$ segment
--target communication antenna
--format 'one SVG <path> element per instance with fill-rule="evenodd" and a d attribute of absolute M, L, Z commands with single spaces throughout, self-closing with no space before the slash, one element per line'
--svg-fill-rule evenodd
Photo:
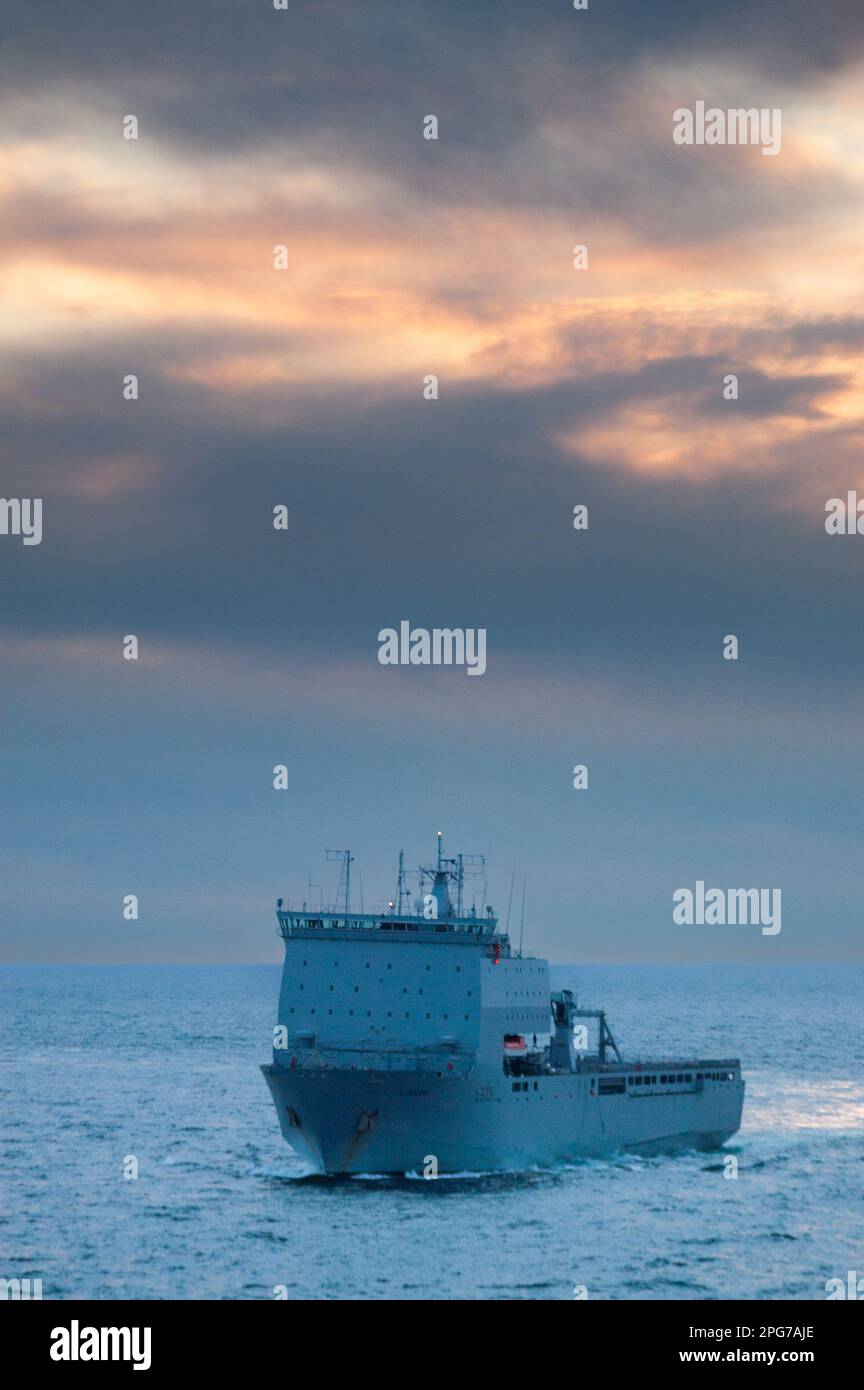
<path fill-rule="evenodd" d="M 511 882 L 509 894 L 505 928 L 505 933 L 509 933 L 509 926 L 515 879 L 515 864 L 514 864 L 511 876 Z"/>
<path fill-rule="evenodd" d="M 465 909 L 465 880 L 477 880 L 481 875 L 485 875 L 485 856 L 477 854 L 464 854 L 460 853 L 455 860 L 448 861 L 455 864 L 455 878 L 457 889 L 457 916 L 461 917 Z M 472 897 L 472 903 L 476 913 L 476 892 Z"/>
<path fill-rule="evenodd" d="M 339 885 L 337 891 L 336 908 L 338 912 L 340 898 L 343 898 L 345 906 L 344 910 L 347 917 L 350 911 L 350 865 L 354 860 L 349 850 L 334 850 L 326 849 L 325 853 L 328 860 L 341 860 L 342 866 L 340 872 Z"/>
<path fill-rule="evenodd" d="M 399 854 L 399 863 L 397 885 L 398 916 L 402 915 L 403 896 L 406 894 L 404 866 L 404 851 L 400 849 Z"/>
<path fill-rule="evenodd" d="M 523 951 L 524 923 L 525 911 L 525 900 L 527 879 L 523 877 L 520 930 L 519 956 L 522 957 Z"/>

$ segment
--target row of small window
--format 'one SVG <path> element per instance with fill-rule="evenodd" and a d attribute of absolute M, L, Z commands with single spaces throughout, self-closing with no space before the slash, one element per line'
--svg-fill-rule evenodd
<path fill-rule="evenodd" d="M 521 1082 L 514 1082 L 512 1085 L 512 1092 L 528 1091 L 530 1083 L 526 1080 Z M 538 1081 L 533 1081 L 533 1088 L 536 1092 L 538 1089 Z"/>
<path fill-rule="evenodd" d="M 372 1018 L 372 1010 L 366 1010 L 366 1018 Z M 449 1014 L 446 1013 L 439 1016 L 445 1020 L 449 1020 Z M 386 1018 L 393 1018 L 393 1013 L 389 1010 L 386 1014 Z M 350 1017 L 354 1017 L 354 1009 L 347 1010 Z M 433 1017 L 428 1011 L 425 1016 L 428 1021 Z M 309 1013 L 313 1015 L 316 1013 L 316 1008 L 310 1008 Z M 405 1012 L 404 1018 L 408 1020 L 411 1016 L 409 1012 Z M 328 1015 L 332 1015 L 334 1011 L 332 1008 L 327 1010 Z M 291 1014 L 297 1012 L 293 1006 L 289 1010 Z M 465 1021 L 469 1020 L 469 1013 L 463 1015 Z"/>
<path fill-rule="evenodd" d="M 456 965 L 454 969 L 456 973 L 461 973 L 463 967 Z M 302 960 L 303 967 L 308 967 L 310 961 L 306 960 Z M 339 959 L 333 961 L 333 967 L 339 967 Z M 392 963 L 386 963 L 386 970 L 392 970 Z M 431 965 L 427 964 L 425 968 L 427 972 L 431 972 Z M 365 962 L 365 968 L 368 969 L 371 967 L 371 962 Z"/>
<path fill-rule="evenodd" d="M 470 989 L 466 991 L 467 997 L 472 997 L 474 992 Z M 305 987 L 303 983 L 299 983 L 298 988 L 300 991 L 304 991 Z M 408 987 L 403 987 L 402 992 L 404 995 L 409 993 Z M 329 992 L 335 992 L 335 987 L 332 983 L 329 987 Z M 355 985 L 353 991 L 353 992 L 358 993 L 360 989 L 359 985 Z M 419 988 L 417 992 L 422 995 L 424 992 L 423 988 Z M 378 982 L 379 983 L 383 984 L 383 980 Z"/>
<path fill-rule="evenodd" d="M 693 1081 L 693 1074 L 680 1074 L 628 1077 L 626 1082 L 630 1085 L 647 1085 L 685 1083 L 690 1085 Z"/>
<path fill-rule="evenodd" d="M 692 1084 L 695 1076 L 691 1073 L 684 1074 L 673 1074 L 654 1076 L 632 1076 L 627 1078 L 627 1082 L 630 1086 L 665 1084 Z M 704 1080 L 729 1081 L 734 1080 L 734 1074 L 730 1072 L 711 1072 L 707 1073 L 695 1073 L 696 1082 Z"/>

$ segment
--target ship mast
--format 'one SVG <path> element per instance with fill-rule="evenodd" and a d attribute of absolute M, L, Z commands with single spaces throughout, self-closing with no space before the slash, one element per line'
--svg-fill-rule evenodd
<path fill-rule="evenodd" d="M 404 875 L 404 850 L 400 849 L 398 862 L 399 864 L 397 882 L 397 915 L 402 916 L 402 910 L 403 898 L 406 894 Z"/>
<path fill-rule="evenodd" d="M 439 831 L 437 835 L 437 854 L 435 866 L 420 866 L 418 872 L 421 895 L 426 883 L 432 881 L 432 894 L 437 902 L 438 914 L 444 918 L 462 918 L 465 908 L 464 895 L 465 879 L 485 873 L 485 856 L 460 854 L 454 857 L 447 857 L 444 852 L 443 832 Z M 400 851 L 400 882 L 402 874 L 402 855 Z M 472 914 L 476 916 L 476 902 Z M 453 896 L 449 891 L 453 884 Z M 485 898 L 485 876 L 483 897 Z"/>
<path fill-rule="evenodd" d="M 326 849 L 325 853 L 328 860 L 341 860 L 342 865 L 336 899 L 336 908 L 338 912 L 340 898 L 344 898 L 344 909 L 346 917 L 350 911 L 350 866 L 354 859 L 349 850 L 334 850 Z"/>

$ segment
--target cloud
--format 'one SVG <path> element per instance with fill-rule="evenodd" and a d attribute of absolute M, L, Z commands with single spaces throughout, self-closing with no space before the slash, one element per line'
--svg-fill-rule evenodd
<path fill-rule="evenodd" d="M 823 851 L 853 824 L 855 701 L 864 655 L 849 629 L 860 566 L 853 540 L 825 536 L 824 501 L 861 484 L 863 308 L 851 291 L 862 273 L 864 15 L 859 4 L 733 0 L 725 6 L 622 0 L 577 14 L 567 5 L 295 2 L 286 13 L 227 1 L 9 3 L 2 97 L 0 399 L 7 428 L 0 458 L 3 495 L 44 497 L 44 543 L 27 549 L 0 537 L 0 649 L 7 661 L 16 787 L 29 809 L 12 827 L 35 857 L 64 868 L 67 843 L 104 856 L 110 897 L 119 860 L 135 868 L 142 841 L 176 875 L 165 902 L 189 901 L 186 831 L 199 856 L 212 851 L 212 817 L 249 827 L 238 872 L 268 882 L 292 813 L 294 834 L 376 815 L 398 820 L 469 799 L 465 820 L 483 839 L 531 830 L 556 842 L 551 869 L 569 885 L 574 839 L 567 770 L 584 746 L 597 753 L 599 783 L 637 797 L 629 819 L 640 846 L 631 873 L 648 872 L 659 849 L 654 817 L 663 787 L 667 835 L 707 815 L 733 859 L 743 802 L 795 850 L 816 812 Z M 404 617 L 423 625 L 486 626 L 490 670 L 476 682 L 450 672 L 388 673 L 376 664 L 376 632 Z M 753 148 L 676 149 L 671 139 L 672 110 L 696 101 L 783 108 L 783 152 L 769 161 Z M 275 832 L 271 801 L 251 806 L 251 766 L 268 769 L 276 744 L 305 768 L 304 795 Z M 621 815 L 592 790 L 591 852 L 620 871 Z M 120 638 L 140 635 L 141 663 L 121 662 Z M 741 635 L 742 661 L 722 662 L 724 633 Z M 121 139 L 122 116 L 139 115 L 140 140 Z M 421 139 L 426 113 L 440 116 L 440 140 Z M 128 813 L 127 758 L 143 804 Z M 140 400 L 123 400 L 123 377 L 139 375 Z M 289 507 L 288 532 L 273 531 L 273 505 Z M 575 504 L 589 506 L 589 530 L 573 532 Z M 739 376 L 739 400 L 722 400 L 725 374 Z M 589 246 L 589 269 L 573 269 L 575 244 Z M 423 400 L 426 375 L 439 377 L 439 400 Z M 287 271 L 272 268 L 277 243 L 288 246 Z M 560 920 L 570 890 L 549 889 Z M 75 909 L 86 919 L 88 883 L 82 878 Z"/>

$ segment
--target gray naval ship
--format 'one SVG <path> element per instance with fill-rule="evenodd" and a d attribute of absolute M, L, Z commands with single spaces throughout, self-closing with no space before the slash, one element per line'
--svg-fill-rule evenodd
<path fill-rule="evenodd" d="M 445 857 L 439 833 L 437 863 L 419 870 L 419 897 L 411 898 L 400 853 L 397 895 L 381 913 L 351 912 L 349 852 L 339 851 L 342 867 L 336 908 L 276 905 L 285 954 L 272 1063 L 263 1067 L 284 1137 L 299 1155 L 324 1174 L 501 1171 L 553 1165 L 623 1149 L 649 1153 L 718 1148 L 740 1127 L 744 1092 L 739 1059 L 623 1060 L 602 1010 L 580 1007 L 571 990 L 550 993 L 548 962 L 513 950 L 491 907 L 463 904 L 466 875 L 475 872 L 482 856 Z"/>

